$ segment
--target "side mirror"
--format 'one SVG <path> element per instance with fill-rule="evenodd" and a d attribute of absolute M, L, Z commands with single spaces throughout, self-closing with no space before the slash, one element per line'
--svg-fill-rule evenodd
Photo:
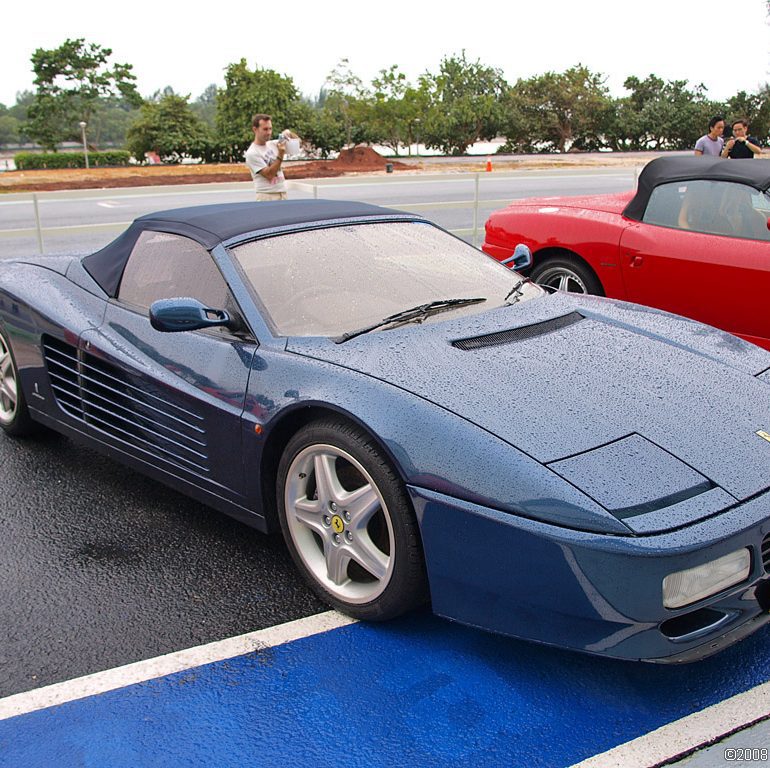
<path fill-rule="evenodd" d="M 518 270 L 526 269 L 532 265 L 533 259 L 531 251 L 529 247 L 520 243 L 514 249 L 513 255 L 504 260 L 501 261 L 501 264 L 508 266 L 513 269 Z"/>
<path fill-rule="evenodd" d="M 184 297 L 154 301 L 150 308 L 149 316 L 152 327 L 156 330 L 163 332 L 180 332 L 220 326 L 231 326 L 231 318 L 225 310 L 209 308 L 196 299 Z"/>

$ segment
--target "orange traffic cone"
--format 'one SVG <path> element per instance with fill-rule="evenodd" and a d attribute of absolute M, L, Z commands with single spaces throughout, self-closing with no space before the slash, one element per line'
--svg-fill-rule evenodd
<path fill-rule="evenodd" d="M 493 170 L 492 167 L 492 163 L 490 157 L 487 157 L 486 162 L 486 172 L 490 172 Z"/>

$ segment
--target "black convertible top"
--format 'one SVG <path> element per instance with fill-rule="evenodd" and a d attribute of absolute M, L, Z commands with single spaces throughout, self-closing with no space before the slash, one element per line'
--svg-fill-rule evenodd
<path fill-rule="evenodd" d="M 137 218 L 123 234 L 102 249 L 82 259 L 83 266 L 100 286 L 111 296 L 115 296 L 126 263 L 136 241 L 144 230 L 159 231 L 182 235 L 195 240 L 210 250 L 220 243 L 242 234 L 283 227 L 311 225 L 354 218 L 405 215 L 399 211 L 359 202 L 320 200 L 287 201 L 217 204 L 174 209 L 150 214 Z"/>
<path fill-rule="evenodd" d="M 624 211 L 623 216 L 640 222 L 653 189 L 662 184 L 671 182 L 700 179 L 720 181 L 729 181 L 746 184 L 764 192 L 770 187 L 770 163 L 751 160 L 731 160 L 693 155 L 685 157 L 662 157 L 651 161 L 644 167 L 639 176 L 637 192 Z"/>

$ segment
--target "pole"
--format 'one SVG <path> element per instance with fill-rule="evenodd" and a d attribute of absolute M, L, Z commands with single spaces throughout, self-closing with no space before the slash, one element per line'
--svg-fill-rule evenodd
<path fill-rule="evenodd" d="M 86 128 L 87 124 L 84 120 L 79 123 L 81 130 L 82 140 L 85 158 L 85 168 L 89 170 L 89 160 L 87 144 L 86 137 Z"/>
<path fill-rule="evenodd" d="M 44 253 L 41 223 L 37 195 L 33 193 L 32 197 L 33 201 L 35 217 L 37 238 L 39 252 L 42 256 Z"/>

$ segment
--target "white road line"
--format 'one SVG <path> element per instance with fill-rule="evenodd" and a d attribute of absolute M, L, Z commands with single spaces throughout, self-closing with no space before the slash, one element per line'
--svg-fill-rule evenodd
<path fill-rule="evenodd" d="M 28 713 L 154 679 L 203 665 L 266 649 L 352 624 L 355 620 L 334 611 L 324 613 L 265 629 L 115 668 L 0 699 L 0 720 Z"/>
<path fill-rule="evenodd" d="M 33 204 L 32 195 L 37 194 L 39 204 L 55 203 L 90 202 L 101 200 L 145 198 L 152 197 L 186 197 L 184 196 L 227 194 L 251 191 L 252 182 L 226 182 L 221 185 L 167 185 L 136 188 L 118 188 L 81 190 L 82 194 L 74 195 L 69 197 L 63 196 L 62 191 L 47 192 L 43 191 L 35 193 L 30 192 L 8 193 L 16 195 L 29 195 L 29 198 L 21 200 L 8 200 L 0 199 L 0 207 L 10 205 Z M 141 192 L 123 193 L 124 189 L 141 189 Z M 170 186 L 174 186 L 174 191 L 156 191 L 159 190 L 168 190 Z M 226 187 L 214 189 L 211 186 Z M 192 186 L 196 189 L 188 189 Z"/>
<path fill-rule="evenodd" d="M 57 234 L 65 234 L 69 232 L 106 230 L 127 228 L 133 222 L 130 220 L 118 222 L 109 222 L 90 224 L 62 225 L 60 226 L 42 227 L 41 232 L 46 235 Z M 16 237 L 21 235 L 34 234 L 37 230 L 33 228 L 21 228 L 17 229 L 0 229 L 0 237 Z"/>
<path fill-rule="evenodd" d="M 571 768 L 652 768 L 689 753 L 700 747 L 711 744 L 739 730 L 770 717 L 770 681 L 687 716 L 610 750 L 576 764 Z"/>

